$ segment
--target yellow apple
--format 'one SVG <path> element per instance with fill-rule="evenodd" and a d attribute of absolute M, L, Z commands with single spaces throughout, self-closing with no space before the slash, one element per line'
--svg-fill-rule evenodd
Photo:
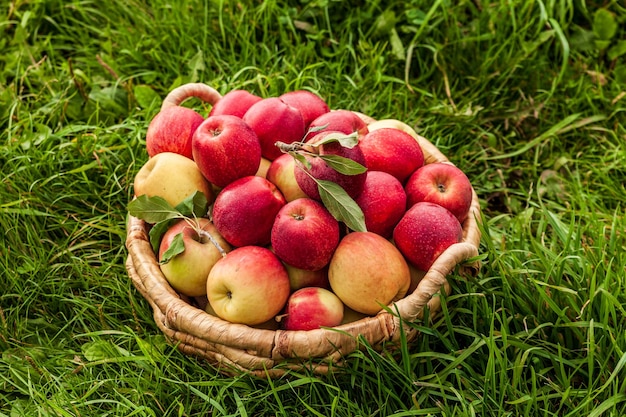
<path fill-rule="evenodd" d="M 409 267 L 406 261 L 398 249 L 388 240 L 373 232 L 352 232 L 345 236 L 340 242 L 329 264 L 329 281 L 332 290 L 347 306 L 358 312 L 370 315 L 376 314 L 385 306 L 404 297 L 411 283 Z"/>
<path fill-rule="evenodd" d="M 198 191 L 202 192 L 210 204 L 214 198 L 214 193 L 209 182 L 204 177 L 193 160 L 179 154 L 170 152 L 162 152 L 149 159 L 140 169 L 134 179 L 134 190 L 135 196 L 145 195 L 163 197 L 173 208 L 184 200 Z"/>

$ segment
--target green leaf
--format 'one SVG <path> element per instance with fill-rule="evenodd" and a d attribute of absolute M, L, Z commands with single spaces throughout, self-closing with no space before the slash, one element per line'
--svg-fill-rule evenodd
<path fill-rule="evenodd" d="M 174 257 L 184 252 L 185 248 L 183 237 L 183 233 L 178 233 L 173 239 L 170 245 L 167 250 L 163 253 L 163 257 L 160 261 L 159 260 L 160 264 L 164 264 L 170 261 Z"/>
<path fill-rule="evenodd" d="M 600 40 L 611 40 L 615 36 L 618 26 L 614 16 L 611 12 L 606 9 L 601 8 L 596 11 L 594 15 L 594 19 L 592 27 L 594 32 Z"/>
<path fill-rule="evenodd" d="M 396 59 L 401 60 L 406 60 L 406 52 L 402 41 L 395 28 L 393 28 L 390 33 L 390 43 L 392 47 L 392 52 Z"/>
<path fill-rule="evenodd" d="M 207 214 L 208 210 L 208 202 L 206 196 L 201 191 L 197 191 L 188 197 L 176 206 L 176 210 L 181 214 L 188 217 L 203 217 Z"/>
<path fill-rule="evenodd" d="M 335 183 L 330 181 L 316 179 L 320 196 L 324 205 L 337 220 L 345 223 L 352 231 L 367 231 L 363 212 L 356 202 L 347 194 L 345 190 Z"/>
<path fill-rule="evenodd" d="M 129 213 L 133 216 L 143 220 L 148 223 L 155 224 L 162 221 L 174 218 L 181 217 L 181 214 L 164 199 L 158 196 L 153 196 L 141 195 L 129 203 L 128 208 Z"/>
<path fill-rule="evenodd" d="M 607 55 L 610 60 L 613 60 L 625 54 L 626 54 L 626 40 L 621 40 L 614 45 L 609 48 L 607 52 Z"/>
<path fill-rule="evenodd" d="M 149 239 L 153 250 L 155 254 L 158 254 L 160 244 L 162 237 L 164 234 L 174 222 L 178 221 L 178 219 L 169 219 L 156 223 L 149 231 Z"/>
<path fill-rule="evenodd" d="M 337 142 L 343 147 L 351 149 L 358 145 L 359 141 L 358 136 L 358 132 L 354 132 L 350 134 L 346 134 L 339 132 L 334 132 L 328 134 L 321 140 L 315 142 L 314 144 L 306 143 L 312 147 L 318 147 L 322 145 L 330 143 Z"/>
<path fill-rule="evenodd" d="M 295 152 L 290 152 L 290 153 L 295 159 L 297 164 L 299 163 L 303 169 L 307 169 L 307 170 L 311 168 L 311 165 L 307 158 L 303 155 Z"/>
<path fill-rule="evenodd" d="M 310 133 L 315 133 L 323 130 L 327 128 L 329 124 L 325 124 L 323 125 L 310 127 L 305 135 L 306 138 Z"/>
<path fill-rule="evenodd" d="M 133 88 L 133 93 L 136 100 L 140 107 L 144 109 L 150 108 L 154 106 L 160 105 L 161 101 L 159 94 L 154 91 L 150 86 L 141 84 L 143 85 L 138 85 Z"/>
<path fill-rule="evenodd" d="M 359 163 L 349 158 L 344 157 L 337 155 L 319 155 L 320 158 L 325 161 L 328 166 L 332 168 L 336 171 L 344 175 L 355 175 L 363 173 L 367 171 L 367 168 Z"/>

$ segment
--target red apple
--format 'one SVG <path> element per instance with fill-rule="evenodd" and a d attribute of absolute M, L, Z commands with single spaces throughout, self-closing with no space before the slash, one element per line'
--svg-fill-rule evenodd
<path fill-rule="evenodd" d="M 366 172 L 354 175 L 349 175 L 341 174 L 331 167 L 327 165 L 325 161 L 317 156 L 305 155 L 311 166 L 307 174 L 302 166 L 296 165 L 295 170 L 295 177 L 298 184 L 308 197 L 321 201 L 318 186 L 314 179 L 331 181 L 342 187 L 351 198 L 355 199 L 361 194 L 366 178 Z M 316 147 L 318 155 L 336 155 L 350 159 L 362 165 L 366 165 L 365 159 L 359 145 L 350 148 L 342 146 L 339 142 L 330 142 Z M 307 143 L 314 144 L 323 139 L 328 135 L 333 135 L 338 132 L 333 131 L 324 131 L 319 133 Z"/>
<path fill-rule="evenodd" d="M 284 263 L 289 277 L 291 290 L 294 291 L 306 287 L 313 287 L 330 288 L 328 277 L 328 265 L 322 268 L 314 271 L 297 268 L 291 265 Z"/>
<path fill-rule="evenodd" d="M 214 104 L 208 116 L 226 115 L 230 115 L 242 118 L 249 108 L 254 104 L 262 99 L 262 98 L 245 90 L 237 89 L 230 91 L 223 96 Z"/>
<path fill-rule="evenodd" d="M 173 289 L 182 294 L 192 297 L 206 295 L 206 283 L 209 272 L 218 260 L 230 250 L 230 246 L 217 231 L 212 222 L 205 218 L 194 220 L 182 219 L 170 226 L 161 238 L 158 256 L 161 271 Z M 181 235 L 184 246 L 184 250 L 163 264 L 164 256 L 178 235 Z"/>
<path fill-rule="evenodd" d="M 286 270 L 280 261 L 269 249 L 258 246 L 246 246 L 232 250 L 215 264 L 209 273 L 206 285 L 207 296 L 210 306 L 217 316 L 230 322 L 251 325 L 258 325 L 266 322 L 278 314 L 284 307 L 290 294 L 289 280 Z"/>
<path fill-rule="evenodd" d="M 340 242 L 329 264 L 329 282 L 334 293 L 349 307 L 358 312 L 371 315 L 380 311 L 385 306 L 403 297 L 406 293 L 410 285 L 410 273 L 408 265 L 403 256 L 391 242 L 379 235 L 371 232 L 352 232 L 345 236 Z"/>
<path fill-rule="evenodd" d="M 263 157 L 273 160 L 282 155 L 282 151 L 274 144 L 278 141 L 288 143 L 299 141 L 303 138 L 305 131 L 305 127 L 303 117 L 298 109 L 284 102 L 277 97 L 265 98 L 251 106 L 242 118 L 256 133 L 260 141 Z"/>
<path fill-rule="evenodd" d="M 292 201 L 283 206 L 276 216 L 271 233 L 271 242 L 274 253 L 284 262 L 298 268 L 315 271 L 320 269 L 328 264 L 339 242 L 339 223 L 322 204 L 309 198 L 301 198 Z"/>
<path fill-rule="evenodd" d="M 302 191 L 295 178 L 295 160 L 293 156 L 288 154 L 283 154 L 272 161 L 266 173 L 266 178 L 277 186 L 284 196 L 287 202 L 289 202 L 299 198 L 307 197 L 307 194 Z"/>
<path fill-rule="evenodd" d="M 346 134 L 350 134 L 357 132 L 360 137 L 368 132 L 367 124 L 357 115 L 353 112 L 348 110 L 337 110 L 325 113 L 313 120 L 309 126 L 309 131 L 313 128 L 320 128 L 324 127 L 322 131 L 337 131 Z M 307 141 L 320 131 L 307 133 Z"/>
<path fill-rule="evenodd" d="M 415 170 L 424 165 L 424 154 L 418 142 L 409 134 L 401 130 L 393 128 L 381 128 L 370 132 L 360 138 L 359 145 L 365 157 L 366 163 L 369 170 L 386 172 L 396 177 L 403 185 L 406 180 Z"/>
<path fill-rule="evenodd" d="M 473 189 L 469 179 L 463 171 L 457 167 L 449 163 L 432 163 L 423 166 L 414 172 L 409 178 L 405 185 L 405 189 L 407 196 L 407 207 L 410 207 L 419 202 L 426 201 L 438 204 L 444 207 L 454 214 L 461 223 L 467 218 L 472 201 L 473 193 Z"/>
<path fill-rule="evenodd" d="M 302 115 L 305 125 L 305 129 L 318 117 L 330 111 L 328 104 L 319 96 L 307 90 L 296 90 L 282 94 L 279 98 L 284 102 L 298 109 Z"/>
<path fill-rule="evenodd" d="M 270 243 L 271 237 L 271 232 L 275 217 L 286 202 L 283 196 L 274 184 L 262 177 L 256 176 L 249 176 L 238 179 L 222 189 L 215 200 L 212 213 L 214 224 L 222 236 L 232 245 L 236 247 L 251 245 L 266 245 Z"/>
<path fill-rule="evenodd" d="M 406 195 L 403 187 L 399 180 L 392 175 L 381 171 L 367 171 L 364 187 L 362 192 L 355 201 L 363 211 L 366 227 L 368 231 L 376 233 L 386 238 L 390 238 L 394 228 L 406 211 Z"/>
<path fill-rule="evenodd" d="M 196 129 L 205 120 L 200 114 L 190 108 L 179 106 L 171 106 L 162 110 L 153 117 L 148 127 L 146 134 L 146 149 L 149 156 L 152 157 L 159 153 L 166 152 L 171 152 L 180 154 L 192 160 L 192 137 Z"/>
<path fill-rule="evenodd" d="M 453 244 L 461 241 L 463 237 L 463 230 L 457 218 L 448 210 L 438 204 L 427 202 L 418 202 L 407 211 L 394 230 L 393 237 L 396 246 L 409 262 L 413 263 L 416 267 L 424 271 L 429 269 L 440 254 Z"/>
<path fill-rule="evenodd" d="M 311 330 L 318 329 L 322 327 L 333 327 L 342 323 L 344 306 L 341 300 L 333 293 L 329 290 L 317 287 L 307 287 L 295 291 L 289 298 L 286 305 L 285 315 L 282 317 L 281 322 L 285 330 Z"/>
<path fill-rule="evenodd" d="M 197 128 L 192 141 L 194 160 L 207 180 L 219 187 L 223 187 L 240 178 L 256 174 L 259 168 L 261 160 L 261 149 L 259 140 L 253 130 L 240 118 L 230 115 L 210 116 Z"/>

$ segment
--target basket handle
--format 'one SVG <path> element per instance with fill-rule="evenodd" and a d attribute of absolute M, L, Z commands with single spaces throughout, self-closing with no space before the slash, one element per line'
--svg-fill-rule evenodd
<path fill-rule="evenodd" d="M 200 99 L 214 106 L 222 97 L 218 91 L 211 87 L 203 83 L 186 83 L 171 90 L 162 103 L 161 110 L 174 106 L 178 106 L 188 98 L 195 97 Z"/>

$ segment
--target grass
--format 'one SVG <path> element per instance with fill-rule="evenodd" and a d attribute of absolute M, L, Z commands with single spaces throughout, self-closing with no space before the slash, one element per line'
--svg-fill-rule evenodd
<path fill-rule="evenodd" d="M 79 1 L 38 0 L 0 5 L 0 228 L 4 230 L 0 252 L 0 416 L 97 416 L 302 415 L 331 416 L 622 416 L 626 414 L 626 222 L 624 215 L 626 188 L 626 62 L 620 51 L 626 11 L 619 1 L 408 1 L 389 6 L 380 1 L 347 3 L 331 1 L 199 2 Z M 422 331 L 418 339 L 395 354 L 366 350 L 352 354 L 344 372 L 318 377 L 303 371 L 274 380 L 246 376 L 225 377 L 203 362 L 185 356 L 167 343 L 154 323 L 149 306 L 134 289 L 124 269 L 125 208 L 131 196 L 133 176 L 145 160 L 144 138 L 148 122 L 171 87 L 193 81 L 205 82 L 223 92 L 239 87 L 266 96 L 304 87 L 322 95 L 333 108 L 351 108 L 379 118 L 393 117 L 407 122 L 440 147 L 472 179 L 483 208 L 482 270 L 475 278 L 449 276 L 453 290 L 437 319 L 412 324 Z M 209 106 L 191 103 L 206 113 Z"/>

